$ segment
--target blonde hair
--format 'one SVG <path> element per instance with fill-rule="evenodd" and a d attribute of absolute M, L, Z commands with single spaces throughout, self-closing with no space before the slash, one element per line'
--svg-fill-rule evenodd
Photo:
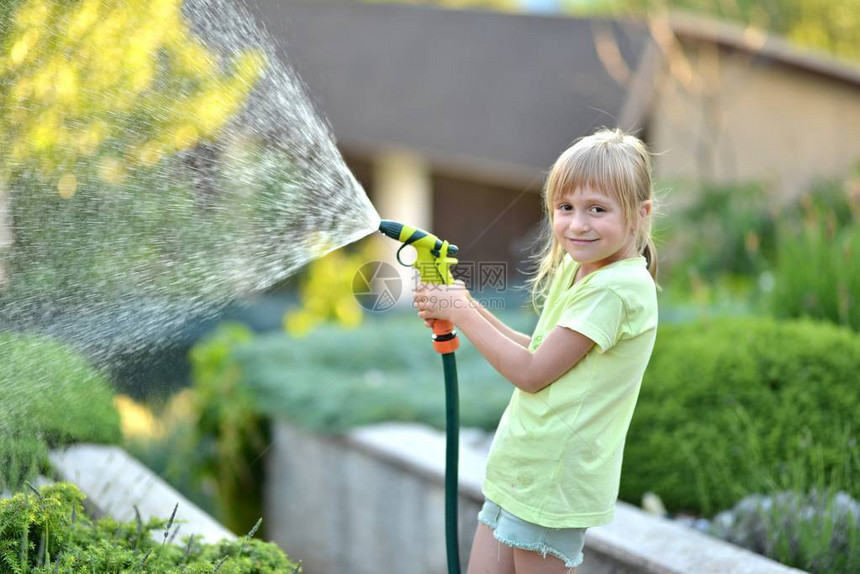
<path fill-rule="evenodd" d="M 545 223 L 537 242 L 541 249 L 529 259 L 537 264 L 534 274 L 525 284 L 530 287 L 533 307 L 538 310 L 538 300 L 543 300 L 554 273 L 563 259 L 565 252 L 555 239 L 552 228 L 554 205 L 557 199 L 578 188 L 590 187 L 601 191 L 614 198 L 622 207 L 627 225 L 636 229 L 635 243 L 637 252 L 645 256 L 649 271 L 656 282 L 658 265 L 656 248 L 651 237 L 651 216 L 640 217 L 639 206 L 646 201 L 654 201 L 652 186 L 650 153 L 641 140 L 620 130 L 602 128 L 592 135 L 579 139 L 557 159 L 550 171 L 542 195 L 542 203 L 546 214 Z"/>

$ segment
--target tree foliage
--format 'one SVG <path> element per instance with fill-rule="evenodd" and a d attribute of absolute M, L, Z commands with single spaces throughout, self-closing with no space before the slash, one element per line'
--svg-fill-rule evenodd
<path fill-rule="evenodd" d="M 756 27 L 787 38 L 801 46 L 825 51 L 845 59 L 860 60 L 860 44 L 857 40 L 860 35 L 860 0 L 729 0 L 718 2 L 710 0 L 604 0 L 596 3 L 588 3 L 588 11 L 628 14 L 659 14 L 671 11 L 685 11 Z M 583 3 L 575 0 L 566 0 L 565 5 L 570 12 L 582 12 Z"/>
<path fill-rule="evenodd" d="M 155 164 L 162 156 L 194 146 L 199 141 L 210 138 L 238 111 L 266 64 L 262 54 L 251 49 L 239 53 L 229 66 L 192 33 L 182 10 L 182 0 L 21 0 L 6 5 L 0 38 L 0 145 L 4 150 L 0 175 L 6 178 L 17 168 L 30 165 L 53 179 L 61 196 L 68 198 L 76 192 L 81 164 L 94 165 L 99 178 L 113 184 L 121 183 L 130 168 Z"/>
<path fill-rule="evenodd" d="M 557 0 L 564 13 L 576 15 L 634 14 L 638 15 L 663 13 L 674 10 L 691 12 L 754 26 L 787 38 L 802 46 L 823 50 L 844 58 L 856 60 L 860 59 L 860 43 L 856 40 L 860 35 L 860 0 L 726 0 L 718 2 L 711 0 Z M 526 10 L 529 4 L 527 0 L 387 0 L 410 4 L 434 4 L 449 8 L 486 9 L 505 11 Z"/>

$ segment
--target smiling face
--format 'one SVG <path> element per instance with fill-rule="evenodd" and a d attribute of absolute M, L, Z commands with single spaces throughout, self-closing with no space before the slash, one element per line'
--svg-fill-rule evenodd
<path fill-rule="evenodd" d="M 635 238 L 633 231 L 628 224 L 621 204 L 615 198 L 587 186 L 578 188 L 555 199 L 553 207 L 553 231 L 556 240 L 571 257 L 581 265 L 583 276 L 613 262 L 636 255 Z"/>

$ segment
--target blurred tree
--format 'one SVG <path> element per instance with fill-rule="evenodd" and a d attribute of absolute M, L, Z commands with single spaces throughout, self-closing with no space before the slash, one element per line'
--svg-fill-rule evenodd
<path fill-rule="evenodd" d="M 256 50 L 241 51 L 228 66 L 192 34 L 182 12 L 182 0 L 8 0 L 0 3 L 0 206 L 0 285 L 4 283 L 3 251 L 13 244 L 8 222 L 9 184 L 17 172 L 33 170 L 64 199 L 72 198 L 80 184 L 82 172 L 94 172 L 94 176 L 109 184 L 121 184 L 130 168 L 155 165 L 163 156 L 192 147 L 213 136 L 243 104 L 265 65 L 264 55 Z"/>
<path fill-rule="evenodd" d="M 192 34 L 182 12 L 181 0 L 27 0 L 19 3 L 7 20 L 0 59 L 0 146 L 6 151 L 2 156 L 2 177 L 24 162 L 54 177 L 59 195 L 71 198 L 76 188 L 76 168 L 81 158 L 97 158 L 99 177 L 111 183 L 120 183 L 129 167 L 154 164 L 165 154 L 193 147 L 198 141 L 212 137 L 241 106 L 265 65 L 262 54 L 251 50 L 240 53 L 229 68 L 220 65 L 217 56 Z"/>
<path fill-rule="evenodd" d="M 367 0 L 374 3 L 387 2 L 391 2 L 411 4 L 436 4 L 447 8 L 462 9 L 486 9 L 504 11 L 515 11 L 519 9 L 521 4 L 521 0 Z"/>
<path fill-rule="evenodd" d="M 593 2 L 580 0 L 564 0 L 566 11 L 577 13 L 606 13 L 659 14 L 674 10 L 697 13 L 756 27 L 787 38 L 802 46 L 826 51 L 845 59 L 860 60 L 860 4 L 860 0 L 727 0 L 717 2 L 710 0 L 598 0 Z"/>
<path fill-rule="evenodd" d="M 557 5 L 566 13 L 580 15 L 631 14 L 652 14 L 675 10 L 688 11 L 757 27 L 787 38 L 803 46 L 824 50 L 846 59 L 860 60 L 860 44 L 857 40 L 860 35 L 860 0 L 722 0 L 718 2 L 711 0 L 555 0 L 551 2 L 535 0 L 364 0 L 371 2 L 397 2 L 411 4 L 433 4 L 451 8 L 477 8 L 504 11 L 524 11 L 537 10 L 544 12 Z"/>

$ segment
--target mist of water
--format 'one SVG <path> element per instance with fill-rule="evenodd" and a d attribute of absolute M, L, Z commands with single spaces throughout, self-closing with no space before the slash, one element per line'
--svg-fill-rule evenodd
<path fill-rule="evenodd" d="M 1 187 L 9 242 L 0 244 L 0 331 L 36 331 L 56 336 L 82 350 L 98 363 L 107 361 L 118 351 L 128 354 L 159 339 L 170 338 L 188 318 L 210 315 L 236 299 L 266 289 L 320 256 L 374 232 L 380 219 L 365 193 L 345 165 L 328 128 L 310 103 L 299 79 L 276 54 L 274 42 L 235 0 L 187 0 L 182 10 L 195 36 L 217 57 L 221 71 L 238 55 L 251 49 L 263 55 L 263 69 L 240 111 L 211 138 L 202 138 L 194 147 L 160 157 L 154 164 L 133 166 L 106 183 L 104 159 L 78 157 L 59 189 L 56 174 L 3 157 L 14 173 Z M 138 114 L 154 117 L 167 112 L 138 99 Z M 166 83 L 169 67 L 158 64 L 159 53 L 155 53 L 155 85 Z M 180 89 L 175 95 L 178 100 L 190 95 Z M 79 90 L 98 90 L 95 86 L 82 85 Z M 70 194 L 67 182 L 74 181 L 74 192 Z M 132 35 L 125 39 L 132 43 L 140 41 Z M 124 98 L 118 92 L 107 97 Z"/>

